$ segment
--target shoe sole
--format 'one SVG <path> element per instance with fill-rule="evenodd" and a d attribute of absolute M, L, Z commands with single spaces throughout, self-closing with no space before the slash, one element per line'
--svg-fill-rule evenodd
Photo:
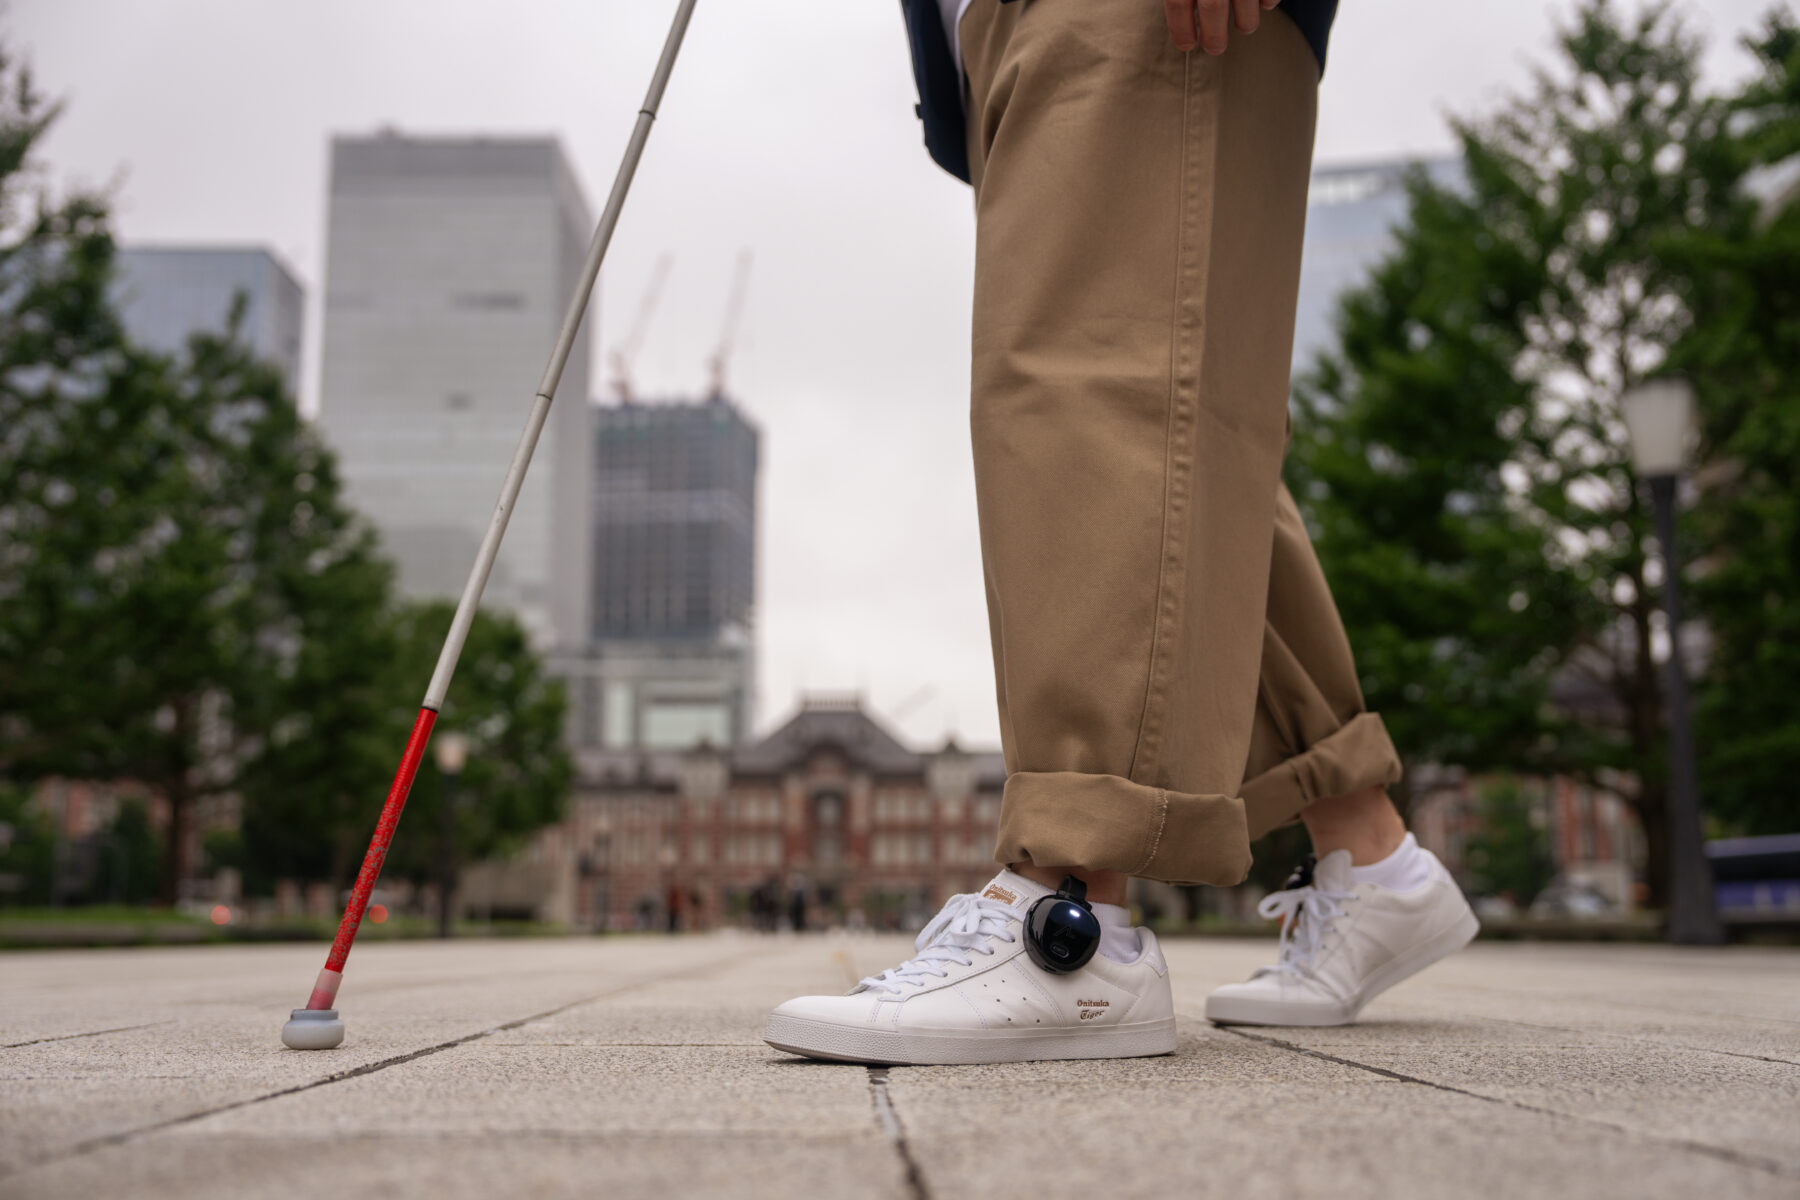
<path fill-rule="evenodd" d="M 1145 1057 L 1174 1053 L 1176 1046 L 1176 1029 L 1173 1017 L 1110 1027 L 1026 1033 L 1002 1030 L 977 1030 L 928 1034 L 857 1028 L 799 1017 L 772 1015 L 765 1026 L 764 1040 L 775 1049 L 810 1058 L 870 1064 L 905 1065 L 956 1065 L 1055 1060 Z"/>
<path fill-rule="evenodd" d="M 1234 997 L 1208 997 L 1205 1016 L 1215 1024 L 1308 1027 L 1325 1027 L 1352 1023 L 1364 1007 L 1378 995 L 1469 944 L 1479 930 L 1479 923 L 1472 910 L 1466 909 L 1450 927 L 1405 952 L 1373 973 L 1350 1004 L 1338 1007 L 1296 1005 Z"/>

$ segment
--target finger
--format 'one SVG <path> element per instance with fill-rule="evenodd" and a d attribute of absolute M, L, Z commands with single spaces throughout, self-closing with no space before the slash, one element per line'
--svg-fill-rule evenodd
<path fill-rule="evenodd" d="M 1246 34 L 1255 33 L 1260 20 L 1261 0 L 1232 0 L 1234 24 L 1237 30 Z"/>
<path fill-rule="evenodd" d="M 1207 53 L 1217 55 L 1225 51 L 1229 38 L 1229 0 L 1196 0 L 1200 44 Z"/>
<path fill-rule="evenodd" d="M 1164 0 L 1165 14 L 1171 39 L 1179 50 L 1186 52 L 1193 50 L 1198 41 L 1194 16 L 1194 0 Z"/>
<path fill-rule="evenodd" d="M 1261 8 L 1266 11 L 1274 9 L 1280 2 L 1280 0 L 1260 0 Z"/>

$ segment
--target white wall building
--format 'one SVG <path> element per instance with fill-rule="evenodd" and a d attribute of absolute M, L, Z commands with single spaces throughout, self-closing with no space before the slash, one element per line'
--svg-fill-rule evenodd
<path fill-rule="evenodd" d="M 408 596 L 455 597 L 466 579 L 582 264 L 592 227 L 587 206 L 561 147 L 553 138 L 422 138 L 386 134 L 333 138 L 319 422 L 340 457 L 351 500 L 376 523 Z M 540 649 L 580 647 L 590 639 L 592 442 L 588 392 L 589 322 L 576 344 L 484 597 L 484 605 L 518 614 Z"/>

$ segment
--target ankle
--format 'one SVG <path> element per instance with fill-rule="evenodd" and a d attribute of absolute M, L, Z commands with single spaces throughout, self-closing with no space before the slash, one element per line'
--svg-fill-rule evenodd
<path fill-rule="evenodd" d="M 1302 810 L 1301 817 L 1307 828 L 1316 855 L 1321 857 L 1341 849 L 1350 851 L 1352 866 L 1366 866 L 1387 858 L 1401 845 L 1406 835 L 1405 824 L 1383 786 L 1378 786 L 1318 801 Z"/>
<path fill-rule="evenodd" d="M 1071 866 L 1039 866 L 1028 860 L 1010 865 L 1009 870 L 1053 890 L 1059 887 L 1064 876 L 1073 876 L 1087 886 L 1087 900 L 1091 903 L 1125 906 L 1128 875 L 1118 871 L 1097 871 Z"/>

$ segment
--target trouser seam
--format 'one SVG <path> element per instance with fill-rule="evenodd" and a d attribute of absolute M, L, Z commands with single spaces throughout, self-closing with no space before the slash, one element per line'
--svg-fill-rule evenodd
<path fill-rule="evenodd" d="M 1128 874 L 1141 875 L 1155 859 L 1166 827 L 1169 803 L 1167 790 L 1160 787 L 1157 791 L 1159 806 L 1159 821 L 1148 852 L 1144 860 Z"/>
<path fill-rule="evenodd" d="M 1183 430 L 1182 388 L 1185 375 L 1187 346 L 1182 336 L 1186 310 L 1183 300 L 1188 283 L 1189 255 L 1193 252 L 1194 192 L 1190 175 L 1195 166 L 1192 143 L 1193 55 L 1184 55 L 1180 162 L 1177 192 L 1177 237 L 1170 331 L 1169 379 L 1169 410 L 1165 428 L 1165 486 L 1159 546 L 1157 583 L 1143 707 L 1129 775 L 1133 781 L 1154 775 L 1166 715 L 1159 706 L 1159 691 L 1162 684 L 1165 629 L 1171 630 L 1179 615 L 1185 565 L 1179 544 L 1192 496 L 1184 493 L 1180 441 Z"/>

